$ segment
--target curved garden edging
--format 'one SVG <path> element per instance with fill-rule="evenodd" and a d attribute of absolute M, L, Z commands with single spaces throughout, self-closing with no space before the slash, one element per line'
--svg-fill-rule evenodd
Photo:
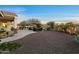
<path fill-rule="evenodd" d="M 26 36 L 27 35 L 34 33 L 37 33 L 29 30 L 19 30 L 18 33 L 11 37 L 3 38 L 5 39 L 0 39 L 2 41 L 0 43 L 13 41 L 16 40 L 20 39 Z"/>

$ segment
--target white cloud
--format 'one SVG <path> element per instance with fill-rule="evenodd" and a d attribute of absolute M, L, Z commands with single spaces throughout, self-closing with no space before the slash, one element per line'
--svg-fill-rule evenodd
<path fill-rule="evenodd" d="M 24 8 L 20 8 L 16 7 L 18 8 L 0 8 L 0 10 L 12 11 L 13 12 L 20 13 L 28 10 Z"/>
<path fill-rule="evenodd" d="M 66 22 L 70 22 L 79 23 L 79 17 L 66 17 L 60 18 L 62 17 L 58 18 L 60 17 L 56 18 L 58 17 L 55 18 L 51 17 L 52 18 L 48 18 L 36 17 L 34 15 L 30 15 L 18 14 L 18 20 L 17 18 L 18 23 L 24 20 L 28 20 L 29 19 L 34 18 L 38 19 L 43 22 L 54 21 Z"/>

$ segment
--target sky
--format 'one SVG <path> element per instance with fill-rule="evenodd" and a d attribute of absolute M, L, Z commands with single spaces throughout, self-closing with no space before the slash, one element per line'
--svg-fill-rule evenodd
<path fill-rule="evenodd" d="M 14 12 L 19 16 L 17 17 L 19 21 L 27 20 L 33 18 L 38 19 L 42 21 L 63 21 L 68 22 L 69 21 L 73 21 L 77 20 L 78 22 L 79 16 L 79 5 L 0 5 L 0 10 L 2 10 Z"/>

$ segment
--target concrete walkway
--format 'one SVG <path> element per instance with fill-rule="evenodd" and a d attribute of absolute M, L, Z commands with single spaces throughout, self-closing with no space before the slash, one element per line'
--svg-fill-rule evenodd
<path fill-rule="evenodd" d="M 11 37 L 6 38 L 2 39 L 0 39 L 2 41 L 0 43 L 12 41 L 20 39 L 26 36 L 27 35 L 31 34 L 32 33 L 36 33 L 30 30 L 26 30 L 28 29 L 24 30 L 19 30 L 18 33 Z"/>

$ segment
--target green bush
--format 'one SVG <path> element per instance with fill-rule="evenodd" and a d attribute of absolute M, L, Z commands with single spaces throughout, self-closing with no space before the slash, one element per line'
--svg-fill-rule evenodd
<path fill-rule="evenodd" d="M 16 50 L 16 49 L 21 47 L 21 45 L 17 43 L 13 42 L 15 43 L 5 42 L 7 43 L 1 43 L 0 46 L 0 50 L 3 51 L 12 51 Z"/>
<path fill-rule="evenodd" d="M 52 20 L 51 22 L 48 22 L 47 25 L 52 29 L 54 29 L 55 24 Z"/>
<path fill-rule="evenodd" d="M 79 45 L 79 35 L 75 35 L 74 38 L 73 42 L 74 40 L 74 44 L 75 43 Z"/>

